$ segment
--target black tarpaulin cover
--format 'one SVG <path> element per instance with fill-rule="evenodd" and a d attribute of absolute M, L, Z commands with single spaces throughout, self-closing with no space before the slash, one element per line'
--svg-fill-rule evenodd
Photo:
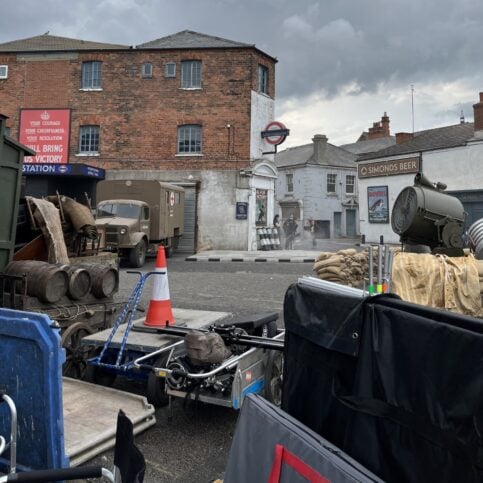
<path fill-rule="evenodd" d="M 346 296 L 328 294 L 319 289 L 293 284 L 286 293 L 284 308 L 284 318 L 286 326 L 284 380 L 282 408 L 297 419 L 344 451 L 380 477 L 391 482 L 483 482 L 483 324 L 480 320 L 408 303 L 388 294 L 361 300 Z"/>
<path fill-rule="evenodd" d="M 250 394 L 245 399 L 242 407 L 231 447 L 224 479 L 224 483 L 308 483 L 383 483 L 381 480 L 330 443 L 281 410 L 258 395 Z"/>

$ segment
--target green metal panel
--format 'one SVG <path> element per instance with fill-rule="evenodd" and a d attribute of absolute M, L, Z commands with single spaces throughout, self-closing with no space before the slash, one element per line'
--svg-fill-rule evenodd
<path fill-rule="evenodd" d="M 5 123 L 7 118 L 0 114 L 0 271 L 2 271 L 11 259 L 14 251 L 16 230 L 22 171 L 23 158 L 25 153 L 30 155 L 34 154 L 31 150 L 20 144 L 5 136 Z"/>

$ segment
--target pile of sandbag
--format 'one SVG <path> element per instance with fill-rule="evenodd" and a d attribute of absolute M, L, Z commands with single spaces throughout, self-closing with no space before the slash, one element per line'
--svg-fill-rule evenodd
<path fill-rule="evenodd" d="M 358 253 L 356 249 L 346 249 L 335 252 L 323 252 L 319 254 L 314 264 L 313 270 L 320 279 L 334 282 L 349 286 L 354 286 L 359 287 L 363 282 L 364 277 L 368 272 L 368 255 L 367 251 Z"/>

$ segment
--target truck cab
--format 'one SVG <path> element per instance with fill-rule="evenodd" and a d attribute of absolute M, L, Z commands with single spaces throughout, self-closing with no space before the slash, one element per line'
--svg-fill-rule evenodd
<path fill-rule="evenodd" d="M 138 268 L 144 265 L 149 244 L 150 222 L 150 208 L 145 202 L 134 200 L 113 199 L 100 202 L 97 207 L 96 225 L 98 230 L 102 246 L 104 250 L 117 252 L 121 258 L 127 258 L 131 266 Z"/>

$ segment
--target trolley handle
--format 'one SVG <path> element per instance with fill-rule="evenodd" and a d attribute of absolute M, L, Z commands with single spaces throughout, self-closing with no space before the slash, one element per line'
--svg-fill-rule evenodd
<path fill-rule="evenodd" d="M 38 470 L 12 474 L 4 477 L 0 477 L 0 483 L 7 482 L 33 482 L 38 483 L 56 481 L 70 480 L 90 478 L 98 478 L 103 477 L 107 478 L 109 482 L 114 482 L 113 474 L 108 470 L 100 466 L 90 466 L 84 467 L 49 470 Z"/>

